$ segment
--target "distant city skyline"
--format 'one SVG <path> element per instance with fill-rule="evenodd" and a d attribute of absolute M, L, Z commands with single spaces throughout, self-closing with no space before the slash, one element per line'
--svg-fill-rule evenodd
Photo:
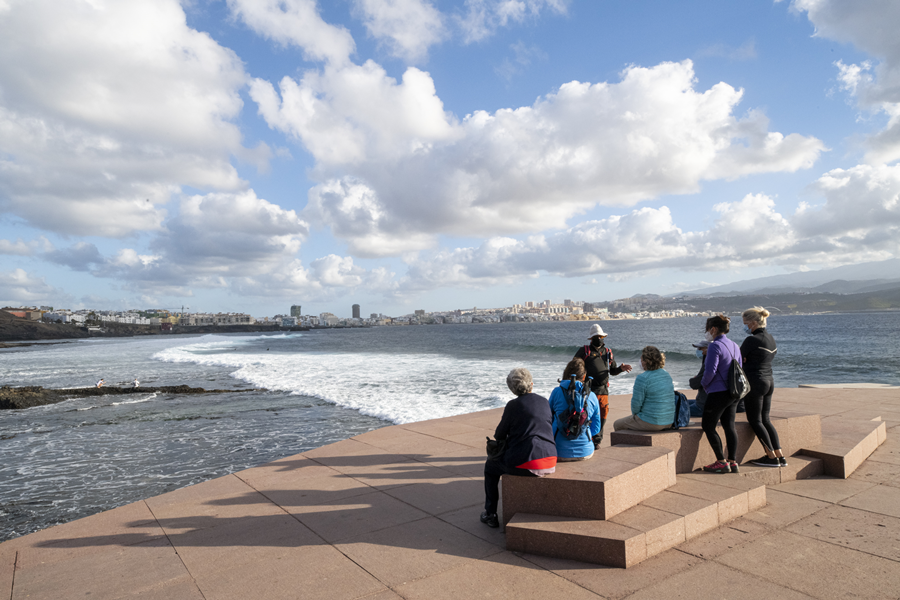
<path fill-rule="evenodd" d="M 298 301 L 309 314 L 364 307 L 366 314 L 409 314 L 423 306 L 436 310 L 579 298 L 594 302 L 647 293 L 664 295 L 746 280 L 900 257 L 900 65 L 900 3 L 871 0 L 786 0 L 767 2 L 536 0 L 403 0 L 182 2 L 178 0 L 5 0 L 0 12 L 0 305 L 46 305 L 99 308 L 190 306 L 252 314 L 277 314 Z"/>

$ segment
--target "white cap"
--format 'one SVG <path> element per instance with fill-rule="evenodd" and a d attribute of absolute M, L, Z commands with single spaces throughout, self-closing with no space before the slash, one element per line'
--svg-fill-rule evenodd
<path fill-rule="evenodd" d="M 591 328 L 589 336 L 588 335 L 589 339 L 595 336 L 606 337 L 607 335 L 603 331 L 599 324 L 594 324 Z"/>

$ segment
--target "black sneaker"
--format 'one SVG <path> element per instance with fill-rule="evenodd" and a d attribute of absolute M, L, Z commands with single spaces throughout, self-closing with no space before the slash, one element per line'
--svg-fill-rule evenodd
<path fill-rule="evenodd" d="M 739 467 L 737 463 L 733 461 L 728 463 L 730 468 L 730 472 L 734 474 L 739 473 Z"/>
<path fill-rule="evenodd" d="M 779 462 L 779 466 L 784 467 L 786 467 L 788 463 L 787 462 L 785 457 L 778 457 L 777 459 Z"/>
<path fill-rule="evenodd" d="M 485 511 L 480 516 L 481 522 L 493 528 L 499 528 L 499 522 L 498 517 L 496 513 L 490 514 Z"/>
<path fill-rule="evenodd" d="M 751 464 L 758 466 L 767 467 L 777 467 L 781 466 L 779 460 L 776 458 L 770 458 L 767 456 L 762 456 L 764 457 L 751 461 Z"/>

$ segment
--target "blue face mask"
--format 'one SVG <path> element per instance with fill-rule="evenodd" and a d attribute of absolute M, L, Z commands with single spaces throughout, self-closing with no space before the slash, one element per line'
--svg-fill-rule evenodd
<path fill-rule="evenodd" d="M 743 327 L 744 331 L 747 335 L 751 335 L 752 333 L 752 331 L 748 325 L 744 324 Z"/>
<path fill-rule="evenodd" d="M 702 350 L 703 349 L 696 349 L 695 353 L 698 359 L 703 359 L 704 357 Z"/>

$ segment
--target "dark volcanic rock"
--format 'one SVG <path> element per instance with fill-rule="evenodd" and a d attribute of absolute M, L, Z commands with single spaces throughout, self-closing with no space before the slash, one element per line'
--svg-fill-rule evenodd
<path fill-rule="evenodd" d="M 64 389 L 57 390 L 44 388 L 40 386 L 13 387 L 7 386 L 0 387 L 0 409 L 21 409 L 61 402 L 72 398 L 143 393 L 194 394 L 221 393 L 236 393 L 266 391 L 265 389 L 232 390 L 195 388 L 185 385 L 176 386 L 144 387 L 140 388 L 107 386 L 99 387 Z"/>

